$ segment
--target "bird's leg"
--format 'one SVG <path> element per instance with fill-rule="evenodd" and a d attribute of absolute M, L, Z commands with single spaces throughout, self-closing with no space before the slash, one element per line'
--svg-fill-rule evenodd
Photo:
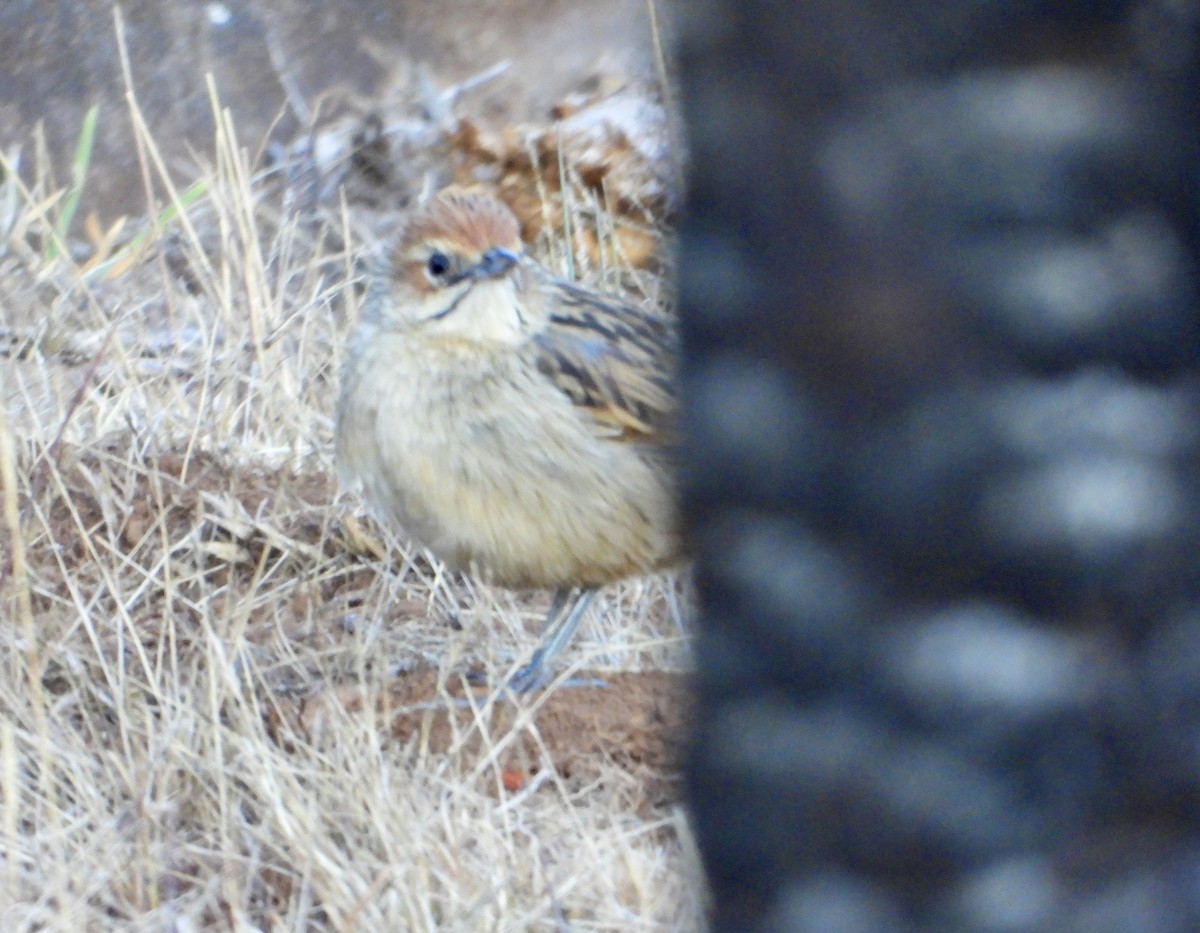
<path fill-rule="evenodd" d="M 518 671 L 509 682 L 508 687 L 518 693 L 528 692 L 542 685 L 547 678 L 546 667 L 553 657 L 569 643 L 578 626 L 583 614 L 596 594 L 596 588 L 582 589 L 563 588 L 557 591 L 543 626 L 538 647 L 529 662 Z"/>

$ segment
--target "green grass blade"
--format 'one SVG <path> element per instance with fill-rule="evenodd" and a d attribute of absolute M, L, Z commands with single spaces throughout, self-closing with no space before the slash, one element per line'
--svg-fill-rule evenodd
<path fill-rule="evenodd" d="M 210 186 L 206 180 L 200 180 L 195 182 L 179 195 L 178 203 L 173 202 L 165 206 L 150 224 L 134 236 L 108 260 L 97 265 L 88 272 L 89 277 L 100 277 L 115 265 L 130 256 L 137 256 L 153 237 L 160 235 L 163 228 L 181 212 L 189 208 L 208 192 Z"/>
<path fill-rule="evenodd" d="M 51 238 L 47 248 L 47 259 L 55 258 L 61 245 L 65 248 L 67 234 L 73 220 L 81 198 L 92 156 L 99 107 L 95 105 L 89 109 L 84 118 L 71 166 L 72 176 L 71 186 L 61 208 L 55 228 L 55 236 Z"/>

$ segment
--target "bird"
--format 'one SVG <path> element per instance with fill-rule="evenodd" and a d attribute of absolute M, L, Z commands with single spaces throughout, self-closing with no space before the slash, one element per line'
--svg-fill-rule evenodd
<path fill-rule="evenodd" d="M 384 521 L 393 522 L 449 566 L 505 588 L 555 591 L 536 652 L 507 684 L 521 693 L 546 684 L 549 661 L 568 643 L 597 590 L 612 582 L 677 566 L 683 559 L 675 493 L 674 451 L 677 443 L 677 330 L 670 316 L 553 276 L 527 253 L 514 212 L 484 187 L 452 185 L 419 204 L 367 284 L 359 324 L 347 344 L 336 416 L 336 458 L 343 481 L 357 481 Z"/>

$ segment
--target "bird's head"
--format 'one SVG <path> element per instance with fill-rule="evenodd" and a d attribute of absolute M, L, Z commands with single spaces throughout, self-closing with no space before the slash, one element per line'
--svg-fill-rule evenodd
<path fill-rule="evenodd" d="M 376 310 L 381 326 L 435 337 L 482 343 L 511 343 L 520 340 L 526 325 L 523 295 L 527 282 L 521 266 L 523 253 L 518 221 L 509 208 L 482 189 L 453 186 L 442 190 L 417 208 L 398 243 L 391 252 L 384 295 Z"/>

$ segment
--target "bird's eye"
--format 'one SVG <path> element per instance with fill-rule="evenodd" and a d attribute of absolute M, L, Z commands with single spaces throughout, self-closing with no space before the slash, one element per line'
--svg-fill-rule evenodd
<path fill-rule="evenodd" d="M 427 271 L 432 278 L 439 278 L 446 274 L 450 268 L 450 259 L 443 252 L 434 252 L 429 257 L 427 263 Z"/>

